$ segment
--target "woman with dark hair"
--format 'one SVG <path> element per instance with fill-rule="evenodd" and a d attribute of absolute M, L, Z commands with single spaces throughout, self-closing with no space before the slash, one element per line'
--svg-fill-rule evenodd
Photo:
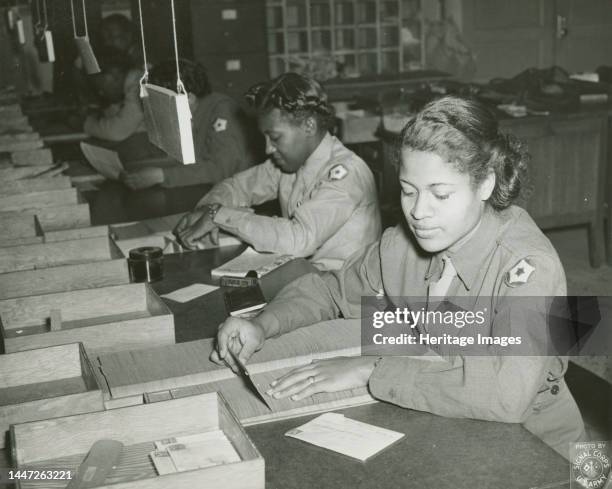
<path fill-rule="evenodd" d="M 259 251 L 280 253 L 309 258 L 321 269 L 338 269 L 350 255 L 380 237 L 381 225 L 373 175 L 365 163 L 328 132 L 333 114 L 324 91 L 316 81 L 294 73 L 287 73 L 267 82 L 252 87 L 247 94 L 247 98 L 257 110 L 259 127 L 266 140 L 267 161 L 221 182 L 202 198 L 195 210 L 180 221 L 175 231 L 182 242 L 189 248 L 196 247 L 201 239 L 210 234 L 213 240 L 219 229 L 232 233 Z M 248 207 L 278 198 L 283 217 L 267 217 L 254 214 Z"/>
<path fill-rule="evenodd" d="M 566 295 L 565 273 L 553 247 L 525 210 L 511 204 L 519 196 L 527 159 L 518 142 L 500 133 L 495 117 L 479 102 L 448 96 L 429 103 L 403 128 L 400 153 L 401 204 L 407 225 L 386 229 L 381 240 L 354 257 L 338 272 L 305 276 L 286 286 L 254 320 L 230 318 L 220 327 L 212 360 L 236 368 L 235 357 L 244 362 L 270 338 L 309 324 L 338 317 L 351 318 L 360 317 L 362 296 L 385 296 L 392 306 L 420 304 L 411 298 L 424 297 L 435 312 L 440 304 L 430 298 L 452 297 L 474 305 L 472 311 L 488 311 L 489 321 L 477 327 L 478 334 L 494 339 L 517 332 L 525 343 L 518 352 L 535 351 L 522 356 L 500 355 L 488 346 L 471 351 L 475 354 L 435 347 L 441 355 L 413 356 L 418 349 L 407 348 L 401 356 L 366 356 L 320 360 L 296 369 L 272 383 L 268 393 L 275 398 L 288 398 L 297 401 L 319 392 L 330 392 L 366 386 L 375 398 L 409 408 L 445 416 L 520 423 L 567 458 L 570 443 L 582 439 L 584 429 L 580 413 L 563 379 L 568 360 L 558 351 L 547 357 L 537 342 L 551 343 L 546 310 L 523 308 L 526 298 Z M 413 324 L 416 345 L 435 328 L 420 322 Z M 476 333 L 455 322 L 443 331 L 457 337 Z"/>
<path fill-rule="evenodd" d="M 192 116 L 192 131 L 196 162 L 192 165 L 182 165 L 177 162 L 159 161 L 140 161 L 136 163 L 137 168 L 123 175 L 123 182 L 128 186 L 135 189 L 145 188 L 158 184 L 168 187 L 174 187 L 217 182 L 249 167 L 256 161 L 256 153 L 251 135 L 255 131 L 249 131 L 249 123 L 244 113 L 232 98 L 224 94 L 212 92 L 206 71 L 201 64 L 182 59 L 179 63 L 180 76 L 188 96 L 188 101 Z M 172 59 L 155 66 L 149 74 L 149 83 L 173 90 L 177 88 L 176 62 Z M 133 163 L 127 167 L 135 167 Z"/>

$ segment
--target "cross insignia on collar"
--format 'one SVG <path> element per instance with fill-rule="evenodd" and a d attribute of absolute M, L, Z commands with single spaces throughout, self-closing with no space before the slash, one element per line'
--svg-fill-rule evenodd
<path fill-rule="evenodd" d="M 528 282 L 531 276 L 536 269 L 527 258 L 523 258 L 513 267 L 506 273 L 505 282 L 508 286 L 513 287 L 519 286 Z"/>

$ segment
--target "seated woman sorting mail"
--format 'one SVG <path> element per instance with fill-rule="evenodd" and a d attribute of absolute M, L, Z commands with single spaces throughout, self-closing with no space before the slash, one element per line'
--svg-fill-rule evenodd
<path fill-rule="evenodd" d="M 257 110 L 259 127 L 266 139 L 267 161 L 221 182 L 202 198 L 194 211 L 184 217 L 176 227 L 175 233 L 187 247 L 195 247 L 197 242 L 210 234 L 214 235 L 220 229 L 233 234 L 262 252 L 273 252 L 310 258 L 314 265 L 322 269 L 337 269 L 356 251 L 379 238 L 381 226 L 374 179 L 367 164 L 327 131 L 332 119 L 332 110 L 327 102 L 327 96 L 316 81 L 294 73 L 287 73 L 267 82 L 252 87 L 247 94 L 247 98 Z M 248 207 L 279 199 L 282 217 L 269 217 L 255 214 Z"/>
<path fill-rule="evenodd" d="M 259 315 L 251 320 L 230 317 L 220 327 L 211 360 L 236 368 L 235 358 L 244 363 L 270 338 L 310 324 L 339 317 L 356 318 L 362 316 L 361 301 L 363 296 L 376 296 L 372 300 L 385 300 L 396 308 L 415 297 L 436 298 L 462 299 L 489 313 L 490 321 L 478 326 L 478 333 L 495 339 L 512 332 L 520 334 L 528 350 L 538 335 L 550 344 L 552 330 L 548 329 L 546 310 L 512 307 L 529 298 L 544 296 L 560 298 L 566 294 L 565 274 L 555 249 L 525 210 L 512 204 L 519 194 L 527 159 L 518 142 L 499 132 L 496 117 L 478 102 L 449 96 L 431 102 L 407 123 L 401 135 L 401 204 L 406 222 L 385 231 L 381 240 L 355 255 L 338 272 L 306 275 L 287 285 Z M 442 416 L 519 423 L 567 458 L 570 442 L 580 441 L 585 433 L 581 415 L 564 379 L 568 358 L 557 350 L 549 355 L 518 356 L 502 355 L 485 346 L 472 356 L 462 352 L 428 356 L 391 356 L 388 349 L 379 356 L 344 357 L 314 361 L 272 382 L 267 395 L 297 401 L 314 394 L 367 386 L 373 397 L 411 409 L 431 412 Z M 469 333 L 470 327 L 452 324 L 448 328 L 456 338 Z M 435 327 L 416 323 L 415 339 L 421 339 Z"/>
<path fill-rule="evenodd" d="M 224 94 L 212 92 L 206 72 L 202 65 L 188 60 L 178 60 L 181 79 L 188 94 L 188 101 L 192 116 L 192 131 L 196 163 L 184 165 L 168 157 L 155 158 L 126 163 L 127 172 L 123 177 L 123 182 L 129 187 L 135 189 L 145 188 L 160 184 L 166 187 L 176 187 L 206 183 L 216 183 L 252 166 L 257 157 L 253 135 L 256 131 L 250 128 L 250 124 L 245 114 L 233 99 Z M 176 63 L 173 58 L 156 65 L 149 74 L 149 83 L 176 91 Z"/>

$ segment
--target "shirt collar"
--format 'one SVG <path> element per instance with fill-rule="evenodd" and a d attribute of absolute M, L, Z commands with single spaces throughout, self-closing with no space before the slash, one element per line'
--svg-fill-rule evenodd
<path fill-rule="evenodd" d="M 303 166 L 298 171 L 299 176 L 301 176 L 306 185 L 317 177 L 320 171 L 330 159 L 335 138 L 327 132 L 317 147 L 307 159 Z"/>
<path fill-rule="evenodd" d="M 450 258 L 458 276 L 469 291 L 475 280 L 477 275 L 482 268 L 483 258 L 487 256 L 495 246 L 501 223 L 500 219 L 495 210 L 486 205 L 482 216 L 480 222 L 470 234 L 466 241 L 457 249 L 453 250 L 449 249 L 433 255 L 425 278 L 429 280 L 432 276 L 437 277 L 441 273 L 443 266 L 442 256 L 445 254 Z"/>

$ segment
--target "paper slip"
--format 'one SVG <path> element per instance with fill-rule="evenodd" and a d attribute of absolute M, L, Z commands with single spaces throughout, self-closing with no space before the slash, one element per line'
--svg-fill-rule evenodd
<path fill-rule="evenodd" d="M 157 452 L 164 451 L 169 454 L 173 464 L 177 471 L 191 470 L 242 461 L 240 457 L 229 440 L 221 430 L 182 437 L 173 438 L 156 442 Z M 176 440 L 176 443 L 167 445 L 166 442 Z M 164 468 L 168 468 L 167 464 Z"/>
<path fill-rule="evenodd" d="M 209 293 L 213 291 L 218 289 L 220 287 L 204 284 L 196 283 L 189 286 L 176 290 L 176 291 L 160 296 L 177 302 L 183 303 L 188 302 L 196 298 Z"/>
<path fill-rule="evenodd" d="M 285 435 L 355 458 L 364 462 L 388 446 L 405 436 L 404 434 L 347 418 L 343 415 L 335 413 L 326 413 L 305 424 L 289 431 Z"/>
<path fill-rule="evenodd" d="M 158 475 L 163 475 L 178 472 L 171 458 L 169 453 L 165 450 L 156 450 L 149 453 L 150 457 L 155 466 Z"/>
<path fill-rule="evenodd" d="M 259 253 L 249 246 L 242 254 L 217 268 L 212 270 L 211 275 L 215 277 L 226 276 L 245 277 L 250 270 L 257 271 L 257 276 L 260 277 L 268 273 L 282 265 L 290 261 L 294 258 L 290 255 L 283 255 L 271 253 Z"/>
<path fill-rule="evenodd" d="M 101 174 L 108 179 L 117 180 L 124 169 L 117 152 L 108 149 L 82 142 L 81 141 L 80 147 L 88 162 Z"/>

